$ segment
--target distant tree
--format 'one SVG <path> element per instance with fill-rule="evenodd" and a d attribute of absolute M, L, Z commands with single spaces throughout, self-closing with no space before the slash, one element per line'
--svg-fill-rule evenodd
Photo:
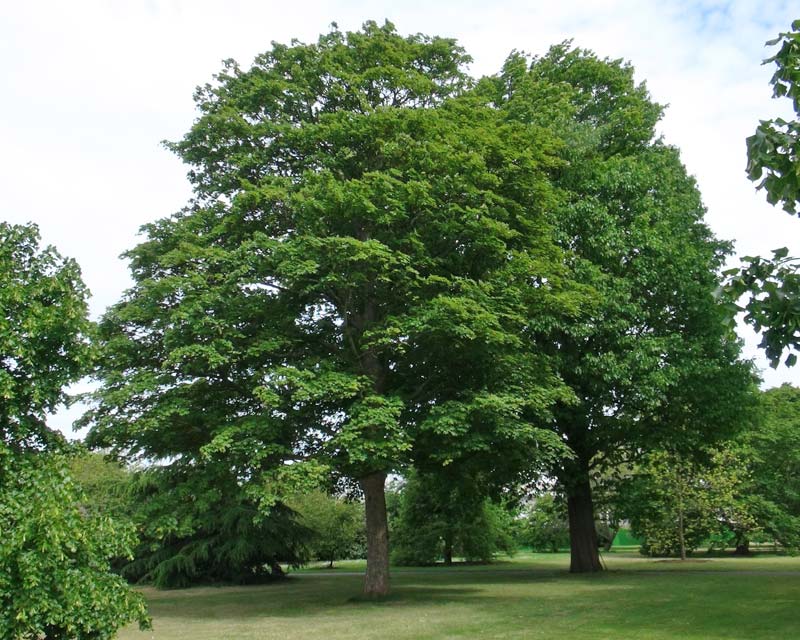
<path fill-rule="evenodd" d="M 739 441 L 750 470 L 749 491 L 755 516 L 761 529 L 788 548 L 800 549 L 800 389 L 786 384 L 762 393 L 762 418 L 743 434 Z"/>
<path fill-rule="evenodd" d="M 768 202 L 774 205 L 780 204 L 787 213 L 797 216 L 800 199 L 800 19 L 792 23 L 791 30 L 766 43 L 769 47 L 779 45 L 778 52 L 765 60 L 764 64 L 775 63 L 776 69 L 771 80 L 774 98 L 790 98 L 796 118 L 788 121 L 781 118 L 761 121 L 754 135 L 747 138 L 747 172 L 750 179 L 757 182 L 757 188 L 766 192 Z M 800 348 L 800 259 L 790 255 L 786 247 L 774 250 L 771 258 L 747 256 L 743 258 L 744 268 L 728 270 L 727 290 L 735 301 L 745 295 L 746 301 L 742 308 L 732 301 L 733 310 L 745 311 L 745 320 L 763 335 L 761 345 L 773 367 L 777 366 L 783 353 L 789 351 L 784 363 L 792 367 L 797 361 L 796 353 Z"/>
<path fill-rule="evenodd" d="M 517 538 L 522 545 L 530 546 L 534 551 L 555 552 L 570 546 L 569 523 L 565 496 L 550 492 L 535 495 L 530 505 L 521 510 L 521 519 L 516 522 Z M 619 527 L 615 512 L 609 510 L 609 504 L 604 500 L 604 510 L 598 509 L 595 527 L 598 545 L 606 550 L 610 550 Z M 595 497 L 597 494 L 597 487 L 595 487 Z"/>
<path fill-rule="evenodd" d="M 134 473 L 116 461 L 109 459 L 102 453 L 79 450 L 69 460 L 69 473 L 84 495 L 83 507 L 92 513 L 98 515 L 130 519 L 133 511 L 133 497 Z"/>
<path fill-rule="evenodd" d="M 673 452 L 659 451 L 649 454 L 638 467 L 635 474 L 625 487 L 622 512 L 629 519 L 633 533 L 644 540 L 641 550 L 650 555 L 678 555 L 682 560 L 702 542 L 713 535 L 720 535 L 727 530 L 750 531 L 756 528 L 756 521 L 749 501 L 745 499 L 749 477 L 746 465 L 731 449 L 722 448 L 709 453 L 704 463 Z"/>
<path fill-rule="evenodd" d="M 656 544 L 645 542 L 645 549 L 654 553 L 680 553 L 680 538 L 675 524 L 680 510 L 684 511 L 686 548 L 690 550 L 709 537 L 712 546 L 734 547 L 737 554 L 748 554 L 750 539 L 768 536 L 791 550 L 800 546 L 800 435 L 800 390 L 787 384 L 761 393 L 758 416 L 733 439 L 721 443 L 701 461 L 662 452 L 637 468 L 633 480 L 623 481 L 614 507 L 631 520 L 634 530 Z"/>
<path fill-rule="evenodd" d="M 113 567 L 131 581 L 149 583 L 160 588 L 172 588 L 211 583 L 251 583 L 283 576 L 282 564 L 296 567 L 307 560 L 312 534 L 299 520 L 293 510 L 280 503 L 265 511 L 259 508 L 259 501 L 237 484 L 229 472 L 213 465 L 197 466 L 192 469 L 149 467 L 131 470 L 101 453 L 80 450 L 69 458 L 69 473 L 82 491 L 80 507 L 84 513 L 135 522 L 139 540 L 129 557 L 114 560 Z"/>
<path fill-rule="evenodd" d="M 513 553 L 515 549 L 512 515 L 501 505 L 487 498 L 485 487 L 475 478 L 456 477 L 439 474 L 412 472 L 407 478 L 400 497 L 399 513 L 392 523 L 393 559 L 397 565 L 430 565 L 441 559 L 447 565 L 452 564 L 454 557 L 462 557 L 466 560 L 488 562 L 499 552 Z"/>
<path fill-rule="evenodd" d="M 129 554 L 134 542 L 133 529 L 84 508 L 85 497 L 70 476 L 64 438 L 47 427 L 44 417 L 67 399 L 63 388 L 83 375 L 91 358 L 85 289 L 76 262 L 63 258 L 51 247 L 40 249 L 37 227 L 0 224 L 0 637 L 16 640 L 39 638 L 110 639 L 119 627 L 135 620 L 147 627 L 148 620 L 143 599 L 110 571 L 110 559 Z"/>
<path fill-rule="evenodd" d="M 317 490 L 293 496 L 288 502 L 288 506 L 298 513 L 299 523 L 310 531 L 310 539 L 309 546 L 312 557 L 329 563 L 331 569 L 335 560 L 359 557 L 363 557 L 365 546 L 364 520 L 363 505 L 357 502 L 350 502 Z"/>
<path fill-rule="evenodd" d="M 570 542 L 568 518 L 565 501 L 558 498 L 551 493 L 545 493 L 535 498 L 532 505 L 524 511 L 524 518 L 520 525 L 520 543 L 529 546 L 535 551 L 541 551 L 556 552 L 563 548 L 568 547 Z"/>

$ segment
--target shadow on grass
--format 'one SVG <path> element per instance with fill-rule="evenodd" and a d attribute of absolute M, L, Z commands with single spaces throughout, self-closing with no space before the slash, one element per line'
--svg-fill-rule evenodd
<path fill-rule="evenodd" d="M 306 574 L 268 585 L 221 587 L 201 587 L 179 590 L 160 591 L 153 589 L 144 590 L 153 616 L 157 618 L 185 617 L 190 609 L 193 618 L 218 619 L 231 616 L 239 618 L 280 616 L 285 617 L 306 617 L 340 608 L 402 606 L 429 608 L 456 603 L 477 603 L 492 599 L 492 587 L 503 585 L 553 581 L 565 576 L 552 573 L 515 571 L 495 574 L 483 572 L 466 575 L 450 573 L 397 575 L 392 578 L 392 592 L 384 598 L 369 598 L 362 595 L 363 577 L 357 575 L 335 576 L 318 576 Z"/>
<path fill-rule="evenodd" d="M 178 598 L 147 595 L 153 618 L 186 618 L 189 608 L 193 619 L 247 618 L 288 617 L 311 617 L 329 612 L 333 609 L 411 606 L 416 607 L 434 607 L 449 603 L 477 601 L 482 597 L 481 589 L 473 587 L 395 587 L 390 595 L 380 598 L 369 598 L 361 595 L 361 581 L 357 579 L 353 584 L 337 585 L 337 589 L 310 588 L 301 592 L 291 593 L 285 590 L 275 594 L 271 588 L 253 587 L 248 591 L 238 591 L 232 594 L 226 589 L 219 589 L 218 594 L 207 594 Z"/>

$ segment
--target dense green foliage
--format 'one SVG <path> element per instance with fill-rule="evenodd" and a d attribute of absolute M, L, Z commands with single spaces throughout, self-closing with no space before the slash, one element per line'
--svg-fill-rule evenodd
<path fill-rule="evenodd" d="M 125 580 L 111 572 L 110 560 L 130 555 L 136 540 L 132 526 L 121 524 L 104 515 L 88 513 L 83 507 L 85 497 L 70 476 L 68 460 L 61 454 L 34 452 L 15 452 L 0 443 L 0 624 L 0 637 L 16 640 L 32 640 L 38 638 L 73 640 L 95 640 L 112 638 L 119 627 L 134 620 L 146 627 L 148 620 L 143 598 L 129 589 Z"/>
<path fill-rule="evenodd" d="M 318 560 L 327 562 L 332 569 L 335 560 L 354 558 L 364 558 L 366 550 L 363 505 L 357 502 L 349 501 L 317 490 L 294 496 L 289 500 L 289 506 L 298 513 L 300 524 L 309 530 L 309 540 L 308 545 L 311 557 Z"/>
<path fill-rule="evenodd" d="M 523 520 L 518 525 L 520 543 L 536 551 L 543 552 L 555 552 L 568 547 L 570 542 L 568 516 L 565 502 L 562 498 L 551 493 L 545 493 L 536 497 L 532 505 L 523 511 Z"/>
<path fill-rule="evenodd" d="M 796 549 L 800 542 L 797 531 L 800 520 L 800 460 L 797 453 L 800 449 L 800 390 L 788 385 L 762 392 L 757 416 L 733 439 L 718 443 L 713 449 L 695 451 L 692 456 L 664 451 L 657 452 L 638 462 L 609 492 L 609 502 L 617 517 L 629 519 L 634 533 L 644 539 L 642 550 L 650 555 L 679 555 L 681 526 L 686 550 L 690 552 L 702 543 L 710 547 L 735 548 L 737 553 L 748 553 L 750 540 L 774 541 L 789 549 Z"/>
<path fill-rule="evenodd" d="M 747 171 L 750 179 L 758 182 L 757 189 L 764 189 L 771 204 L 781 204 L 784 210 L 793 215 L 798 214 L 797 206 L 800 201 L 800 20 L 795 20 L 790 30 L 767 42 L 768 46 L 780 45 L 778 51 L 763 62 L 777 66 L 771 80 L 774 98 L 790 98 L 796 118 L 788 121 L 781 118 L 761 121 L 754 135 L 747 139 L 748 166 Z M 797 361 L 796 351 L 800 348 L 800 274 L 798 270 L 798 258 L 789 256 L 789 250 L 784 247 L 773 251 L 772 258 L 748 256 L 743 258 L 744 268 L 730 270 L 727 289 L 734 299 L 746 296 L 744 307 L 731 303 L 733 309 L 745 312 L 745 320 L 763 335 L 761 345 L 773 367 L 777 366 L 783 353 L 789 349 L 785 364 L 792 367 Z"/>
<path fill-rule="evenodd" d="M 62 258 L 53 247 L 39 248 L 39 231 L 35 225 L 21 226 L 0 222 L 0 442 L 16 448 L 41 448 L 60 439 L 45 426 L 45 415 L 67 400 L 64 387 L 78 379 L 85 371 L 90 359 L 88 336 L 90 332 L 86 300 L 88 293 L 81 279 L 79 267 L 73 260 Z"/>
<path fill-rule="evenodd" d="M 673 452 L 657 451 L 650 454 L 637 466 L 633 477 L 623 484 L 621 513 L 629 521 L 634 535 L 643 539 L 642 553 L 655 556 L 675 555 L 684 558 L 704 541 L 712 537 L 720 544 L 736 542 L 755 530 L 757 525 L 748 494 L 750 476 L 746 463 L 734 448 L 723 448 L 708 454 L 703 462 Z"/>
<path fill-rule="evenodd" d="M 141 542 L 135 551 L 134 560 L 122 567 L 122 574 L 132 580 L 149 582 L 159 587 L 185 587 L 193 584 L 226 583 L 252 583 L 282 576 L 278 562 L 298 566 L 307 559 L 306 546 L 310 536 L 308 530 L 297 522 L 294 512 L 282 504 L 275 504 L 266 515 L 260 511 L 256 500 L 250 499 L 231 475 L 215 466 L 198 465 L 188 469 L 175 466 L 148 469 L 137 473 L 132 495 L 133 518 L 140 530 Z"/>
<path fill-rule="evenodd" d="M 498 77 L 482 86 L 509 117 L 523 122 L 544 123 L 567 143 L 560 148 L 561 164 L 551 174 L 560 197 L 551 214 L 557 240 L 569 257 L 570 276 L 598 294 L 583 316 L 556 326 L 549 340 L 541 345 L 572 392 L 573 401 L 557 403 L 550 427 L 575 455 L 554 465 L 549 473 L 557 478 L 568 499 L 575 570 L 599 570 L 591 491 L 592 477 L 637 452 L 654 448 L 665 442 L 689 450 L 734 431 L 746 417 L 752 380 L 748 364 L 738 361 L 739 347 L 723 324 L 725 307 L 711 296 L 719 284 L 717 273 L 730 247 L 716 239 L 703 221 L 704 210 L 694 180 L 688 176 L 677 151 L 654 136 L 662 107 L 652 102 L 644 85 L 635 84 L 632 67 L 619 61 L 598 59 L 593 53 L 559 44 L 539 59 L 513 54 Z"/>
<path fill-rule="evenodd" d="M 41 638 L 85 640 L 111 638 L 118 628 L 136 619 L 143 626 L 148 622 L 143 598 L 129 590 L 124 580 L 110 572 L 110 559 L 130 554 L 134 541 L 132 529 L 84 507 L 85 497 L 70 476 L 63 438 L 48 429 L 44 416 L 66 400 L 64 387 L 82 376 L 90 357 L 86 300 L 87 293 L 75 262 L 61 258 L 51 246 L 40 250 L 38 230 L 33 226 L 15 226 L 0 222 L 0 637 L 16 640 L 31 640 Z"/>
<path fill-rule="evenodd" d="M 92 420 L 92 442 L 107 442 L 128 455 L 154 458 L 215 456 L 258 469 L 285 458 L 303 462 L 314 455 L 355 475 L 390 468 L 413 447 L 413 428 L 450 437 L 466 450 L 485 450 L 489 439 L 536 438 L 523 421 L 525 411 L 543 410 L 559 387 L 546 368 L 537 374 L 537 360 L 517 354 L 525 305 L 537 303 L 545 310 L 556 303 L 557 250 L 548 243 L 542 209 L 550 194 L 540 166 L 547 163 L 548 136 L 534 127 L 506 127 L 495 111 L 469 100 L 441 102 L 468 82 L 458 68 L 467 58 L 448 40 L 398 37 L 391 27 L 368 26 L 363 34 L 328 33 L 317 45 L 278 46 L 245 72 L 232 63 L 196 97 L 202 116 L 184 140 L 172 146 L 191 166 L 197 199 L 186 212 L 146 227 L 150 239 L 130 252 L 135 286 L 106 316 L 101 326 L 107 350 L 100 373 L 104 382 Z M 502 372 L 504 395 L 491 390 L 492 375 Z M 532 274 L 549 284 L 520 290 Z M 380 55 L 396 65 L 371 66 Z M 460 370 L 458 386 L 443 374 Z"/>
<path fill-rule="evenodd" d="M 751 497 L 752 509 L 760 528 L 784 546 L 795 549 L 800 548 L 800 389 L 787 385 L 765 391 L 762 395 L 762 419 L 742 435 L 741 450 L 750 471 L 748 492 Z"/>
<path fill-rule="evenodd" d="M 229 472 L 218 475 L 219 469 L 212 466 L 184 470 L 177 466 L 167 468 L 147 467 L 131 470 L 97 453 L 86 453 L 70 458 L 70 475 L 82 489 L 81 508 L 87 513 L 125 519 L 135 523 L 139 540 L 130 558 L 114 561 L 114 567 L 129 580 L 170 588 L 202 584 L 260 582 L 283 576 L 280 562 L 297 567 L 307 559 L 311 533 L 284 504 L 277 505 L 267 514 L 259 512 L 257 500 L 251 499 L 232 481 Z"/>
<path fill-rule="evenodd" d="M 498 553 L 513 553 L 515 549 L 512 514 L 501 504 L 488 498 L 485 486 L 479 479 L 440 474 L 414 472 L 408 476 L 400 494 L 400 502 L 397 516 L 391 521 L 392 561 L 398 565 L 429 565 L 441 560 L 450 565 L 455 557 L 470 561 L 489 562 Z"/>
<path fill-rule="evenodd" d="M 502 456 L 509 467 L 527 465 L 536 454 L 562 450 L 559 440 L 538 426 L 555 400 L 569 396 L 535 345 L 535 336 L 565 314 L 575 313 L 582 298 L 565 286 L 563 253 L 553 244 L 545 213 L 555 200 L 545 172 L 553 166 L 555 139 L 538 125 L 512 121 L 481 97 L 466 92 L 471 80 L 461 71 L 468 58 L 450 39 L 399 36 L 391 25 L 366 24 L 363 31 L 345 34 L 335 29 L 314 44 L 276 45 L 245 71 L 232 61 L 196 95 L 200 117 L 183 140 L 169 146 L 188 164 L 196 196 L 184 212 L 145 227 L 148 239 L 130 252 L 134 286 L 100 323 L 104 350 L 96 408 L 87 417 L 93 445 L 108 445 L 127 457 L 169 461 L 189 469 L 197 461 L 231 470 L 237 481 L 260 487 L 263 507 L 292 490 L 292 481 L 336 470 L 371 486 L 381 512 L 383 474 L 410 458 L 445 462 L 477 454 Z M 373 541 L 385 540 L 385 515 L 375 520 Z"/>
<path fill-rule="evenodd" d="M 132 490 L 134 483 L 133 473 L 118 462 L 109 459 L 101 453 L 78 450 L 76 455 L 69 457 L 69 475 L 80 488 L 83 494 L 82 507 L 89 512 L 96 515 L 130 519 L 133 512 Z"/>

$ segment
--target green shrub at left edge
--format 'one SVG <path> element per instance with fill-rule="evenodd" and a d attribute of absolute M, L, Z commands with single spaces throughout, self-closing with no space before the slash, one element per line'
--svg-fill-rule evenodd
<path fill-rule="evenodd" d="M 90 368 L 92 352 L 89 340 L 91 330 L 86 301 L 88 294 L 75 261 L 61 257 L 53 247 L 41 248 L 38 228 L 34 225 L 14 225 L 0 221 L 0 637 L 4 640 L 98 640 L 112 637 L 120 626 L 137 619 L 142 627 L 149 624 L 144 602 L 121 578 L 110 572 L 109 559 L 131 553 L 133 530 L 115 523 L 107 517 L 92 516 L 78 487 L 69 476 L 64 438 L 46 426 L 46 415 L 68 400 L 63 388 L 81 378 Z"/>
<path fill-rule="evenodd" d="M 110 572 L 110 562 L 113 557 L 129 556 L 135 538 L 132 527 L 119 524 L 107 517 L 89 516 L 81 505 L 81 492 L 69 476 L 66 457 L 60 454 L 33 452 L 17 452 L 0 442 L 0 611 L 0 637 L 17 640 L 38 638 L 79 640 L 112 638 L 120 626 L 136 620 L 143 629 L 149 625 L 145 604 L 140 595 L 132 591 L 121 577 Z"/>

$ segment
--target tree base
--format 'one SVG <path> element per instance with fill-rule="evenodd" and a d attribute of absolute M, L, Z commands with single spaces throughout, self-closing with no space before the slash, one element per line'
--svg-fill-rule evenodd
<path fill-rule="evenodd" d="M 572 486 L 568 494 L 568 509 L 571 559 L 570 568 L 570 573 L 591 573 L 598 572 L 603 570 L 599 557 L 597 536 L 595 526 L 593 505 L 590 486 L 588 480 Z"/>

